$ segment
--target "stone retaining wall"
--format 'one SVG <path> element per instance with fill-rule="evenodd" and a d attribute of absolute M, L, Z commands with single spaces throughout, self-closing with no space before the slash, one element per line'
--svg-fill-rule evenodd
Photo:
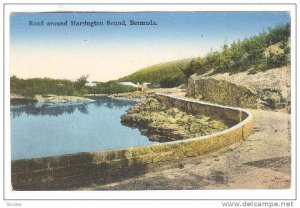
<path fill-rule="evenodd" d="M 258 96 L 253 92 L 247 88 L 243 86 L 239 86 L 230 82 L 223 80 L 217 80 L 210 78 L 195 78 L 191 77 L 188 81 L 188 90 L 187 95 L 191 97 L 198 97 L 202 100 L 206 100 L 210 102 L 217 103 L 224 105 L 235 106 L 247 108 L 251 108 L 255 109 L 258 108 L 259 102 Z"/>
<path fill-rule="evenodd" d="M 228 107 L 206 103 L 187 98 L 178 98 L 173 96 L 161 94 L 156 94 L 158 99 L 169 103 L 179 108 L 189 111 L 196 111 L 207 115 L 220 117 L 229 122 L 235 124 L 230 128 L 214 134 L 195 138 L 146 146 L 97 152 L 89 152 L 50 157 L 12 161 L 11 168 L 12 184 L 13 190 L 61 190 L 76 189 L 94 184 L 104 184 L 121 180 L 151 171 L 164 164 L 179 162 L 185 158 L 201 155 L 214 151 L 240 141 L 247 137 L 251 132 L 253 121 L 252 114 L 241 109 Z"/>

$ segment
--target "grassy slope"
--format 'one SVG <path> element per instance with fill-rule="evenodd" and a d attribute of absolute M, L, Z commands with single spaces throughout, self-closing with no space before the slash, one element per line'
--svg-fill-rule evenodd
<path fill-rule="evenodd" d="M 187 67 L 191 60 L 192 59 L 181 59 L 183 60 L 178 60 L 159 64 L 153 65 L 140 70 L 134 73 L 119 79 L 118 81 L 144 82 L 158 83 L 159 84 L 163 87 L 172 87 L 177 86 L 181 84 L 185 81 L 185 76 L 183 72 L 183 70 Z"/>

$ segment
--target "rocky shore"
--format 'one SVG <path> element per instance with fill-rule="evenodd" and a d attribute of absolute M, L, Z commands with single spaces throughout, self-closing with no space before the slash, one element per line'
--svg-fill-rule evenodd
<path fill-rule="evenodd" d="M 146 98 L 142 98 L 140 102 L 130 108 L 126 114 L 121 117 L 122 124 L 130 127 L 137 128 L 141 131 L 141 133 L 148 136 L 152 141 L 163 142 L 179 140 L 201 136 L 206 135 L 229 128 L 222 121 L 210 118 L 206 116 L 198 114 L 193 114 L 179 110 L 179 109 L 172 107 L 165 103 L 160 102 L 152 96 L 147 96 Z"/>
<path fill-rule="evenodd" d="M 84 97 L 72 96 L 67 96 L 49 95 L 37 95 L 33 98 L 39 102 L 53 103 L 62 102 L 88 102 L 93 101 L 92 99 Z"/>

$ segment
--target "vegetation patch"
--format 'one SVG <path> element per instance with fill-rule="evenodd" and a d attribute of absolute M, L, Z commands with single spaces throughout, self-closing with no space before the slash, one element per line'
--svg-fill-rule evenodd
<path fill-rule="evenodd" d="M 186 67 L 187 67 L 191 60 L 189 59 L 181 59 L 183 60 L 179 60 L 158 64 L 154 65 L 140 70 L 132 74 L 119 79 L 119 81 L 128 81 L 136 83 L 150 82 L 152 84 L 148 87 L 174 87 L 179 85 L 185 82 L 185 78 L 184 71 Z"/>
<path fill-rule="evenodd" d="M 249 70 L 249 74 L 253 74 L 270 69 L 287 65 L 290 61 L 290 24 L 284 24 L 272 29 L 270 27 L 267 32 L 262 32 L 258 35 L 235 41 L 230 45 L 224 44 L 220 51 L 212 51 L 204 57 L 199 57 L 192 60 L 189 65 L 185 68 L 184 73 L 187 78 L 196 73 L 199 75 L 206 73 L 212 70 L 215 73 L 223 73 L 227 72 L 232 73 L 236 73 Z"/>
<path fill-rule="evenodd" d="M 13 75 L 10 79 L 11 94 L 16 95 L 13 97 L 19 97 L 34 98 L 35 95 L 50 95 L 48 94 L 67 96 L 81 96 L 85 94 L 107 94 L 120 93 L 133 92 L 138 90 L 137 88 L 130 86 L 119 85 L 116 81 L 102 82 L 95 82 L 95 86 L 90 86 L 86 85 L 88 82 L 88 76 L 82 76 L 75 81 L 59 79 L 43 78 L 21 79 Z"/>

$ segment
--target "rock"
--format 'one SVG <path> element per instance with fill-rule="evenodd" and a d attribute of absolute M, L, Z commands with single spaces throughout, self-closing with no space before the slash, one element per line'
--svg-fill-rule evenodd
<path fill-rule="evenodd" d="M 181 163 L 178 165 L 179 169 L 183 169 L 184 167 L 185 166 Z"/>
<path fill-rule="evenodd" d="M 64 102 L 87 102 L 94 101 L 94 100 L 87 98 L 83 97 L 71 96 L 66 96 L 48 95 L 35 95 L 34 99 L 38 101 L 39 102 L 51 103 Z"/>
<path fill-rule="evenodd" d="M 275 106 L 276 109 L 281 109 L 286 107 L 286 104 L 284 103 L 277 103 Z"/>
<path fill-rule="evenodd" d="M 136 127 L 140 130 L 143 135 L 147 135 L 151 141 L 165 142 L 179 140 L 201 136 L 209 134 L 228 128 L 222 121 L 210 118 L 206 116 L 197 114 L 191 114 L 178 109 L 171 106 L 166 103 L 161 102 L 156 99 L 152 96 L 147 96 L 149 97 L 141 99 L 140 103 L 133 106 L 128 110 L 126 114 L 121 117 L 121 124 L 131 127 Z"/>

